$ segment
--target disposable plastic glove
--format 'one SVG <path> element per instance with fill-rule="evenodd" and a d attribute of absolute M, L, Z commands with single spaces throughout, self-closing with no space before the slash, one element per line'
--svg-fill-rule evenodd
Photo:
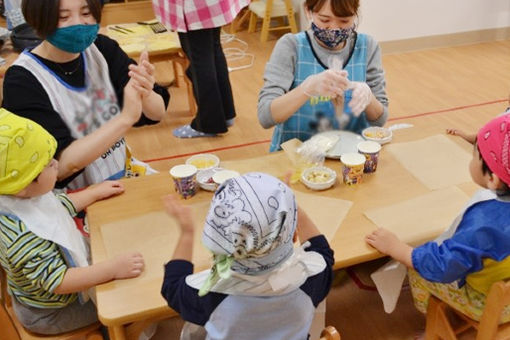
<path fill-rule="evenodd" d="M 305 94 L 311 97 L 316 96 L 325 96 L 333 98 L 343 95 L 343 91 L 347 89 L 349 82 L 346 71 L 326 70 L 318 74 L 312 75 L 305 79 L 301 85 Z"/>
<path fill-rule="evenodd" d="M 359 116 L 366 108 L 369 104 L 372 97 L 372 93 L 370 87 L 364 82 L 351 82 L 349 88 L 353 89 L 352 90 L 352 97 L 348 105 L 355 116 Z"/>

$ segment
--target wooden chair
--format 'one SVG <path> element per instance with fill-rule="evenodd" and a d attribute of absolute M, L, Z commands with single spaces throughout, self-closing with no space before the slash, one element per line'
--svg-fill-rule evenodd
<path fill-rule="evenodd" d="M 461 313 L 451 308 L 444 302 L 431 295 L 427 311 L 426 328 L 426 340 L 434 340 L 438 339 L 451 340 L 457 340 L 457 335 L 469 329 L 473 328 L 477 330 L 476 340 L 506 340 L 510 339 L 510 321 L 504 324 L 498 325 L 498 323 L 504 307 L 510 305 L 510 281 L 506 282 L 501 281 L 493 284 L 489 292 L 486 305 L 481 318 L 479 322 L 473 320 Z M 463 322 L 455 328 L 452 326 L 448 317 L 448 311 L 453 311 Z"/>
<path fill-rule="evenodd" d="M 241 10 L 238 14 L 236 18 L 231 22 L 230 27 L 230 34 L 234 34 L 237 32 L 250 16 L 251 11 L 247 8 L 249 7 L 247 6 Z"/>
<path fill-rule="evenodd" d="M 103 340 L 103 337 L 99 330 L 100 325 L 102 324 L 98 323 L 76 330 L 58 335 L 42 335 L 33 333 L 25 329 L 17 319 L 13 311 L 11 298 L 7 291 L 6 275 L 2 267 L 0 265 L 0 289 L 1 293 L 0 300 L 0 329 L 2 334 L 1 338 L 11 340 L 76 340 L 80 339 L 93 340 Z"/>
<path fill-rule="evenodd" d="M 321 336 L 319 340 L 341 340 L 341 338 L 340 334 L 336 329 L 336 328 L 332 326 L 328 326 L 324 328 L 325 329 L 321 332 Z"/>
<path fill-rule="evenodd" d="M 253 1 L 249 4 L 250 18 L 248 32 L 253 33 L 256 28 L 257 18 L 263 18 L 260 42 L 266 42 L 267 40 L 269 31 L 286 29 L 290 29 L 293 34 L 298 32 L 291 0 L 259 0 L 257 1 Z M 270 27 L 271 18 L 277 18 L 283 19 L 287 17 L 287 23 L 282 20 L 280 21 L 281 25 Z"/>

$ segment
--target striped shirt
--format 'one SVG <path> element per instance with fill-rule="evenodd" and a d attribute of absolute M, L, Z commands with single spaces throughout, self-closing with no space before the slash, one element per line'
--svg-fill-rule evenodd
<path fill-rule="evenodd" d="M 62 283 L 67 267 L 64 258 L 58 245 L 50 241 L 40 238 L 30 231 L 22 221 L 15 216 L 0 213 L 0 263 L 7 274 L 8 291 L 21 303 L 38 308 L 55 308 L 64 307 L 76 300 L 78 294 L 54 294 L 54 290 Z M 75 207 L 68 197 L 64 193 L 56 195 L 72 216 L 76 215 Z"/>
<path fill-rule="evenodd" d="M 220 27 L 230 23 L 244 7 L 249 6 L 250 0 L 152 0 L 153 8 L 155 14 L 158 20 L 170 29 L 180 32 Z"/>

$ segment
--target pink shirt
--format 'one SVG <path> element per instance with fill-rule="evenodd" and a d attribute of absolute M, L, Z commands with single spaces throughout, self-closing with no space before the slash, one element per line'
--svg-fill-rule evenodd
<path fill-rule="evenodd" d="M 170 29 L 180 32 L 219 27 L 228 24 L 235 18 L 242 8 L 248 6 L 250 0 L 152 0 L 154 12 L 158 20 Z"/>

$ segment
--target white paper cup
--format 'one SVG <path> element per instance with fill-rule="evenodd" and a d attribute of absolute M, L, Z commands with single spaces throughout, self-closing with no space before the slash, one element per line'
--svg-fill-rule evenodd
<path fill-rule="evenodd" d="M 196 166 L 184 164 L 186 165 L 177 165 L 171 168 L 169 172 L 174 182 L 175 191 L 179 193 L 182 198 L 186 199 L 195 195 L 198 187 L 196 178 L 197 170 Z"/>
<path fill-rule="evenodd" d="M 364 173 L 372 173 L 376 171 L 378 163 L 379 154 L 382 146 L 378 143 L 373 141 L 362 141 L 357 146 L 359 153 L 364 155 L 366 159 L 364 166 Z"/>
<path fill-rule="evenodd" d="M 362 182 L 362 179 L 365 161 L 366 160 L 365 156 L 359 153 L 346 153 L 341 156 L 340 160 L 343 165 L 342 170 L 343 178 L 343 182 L 348 185 L 356 185 Z"/>

